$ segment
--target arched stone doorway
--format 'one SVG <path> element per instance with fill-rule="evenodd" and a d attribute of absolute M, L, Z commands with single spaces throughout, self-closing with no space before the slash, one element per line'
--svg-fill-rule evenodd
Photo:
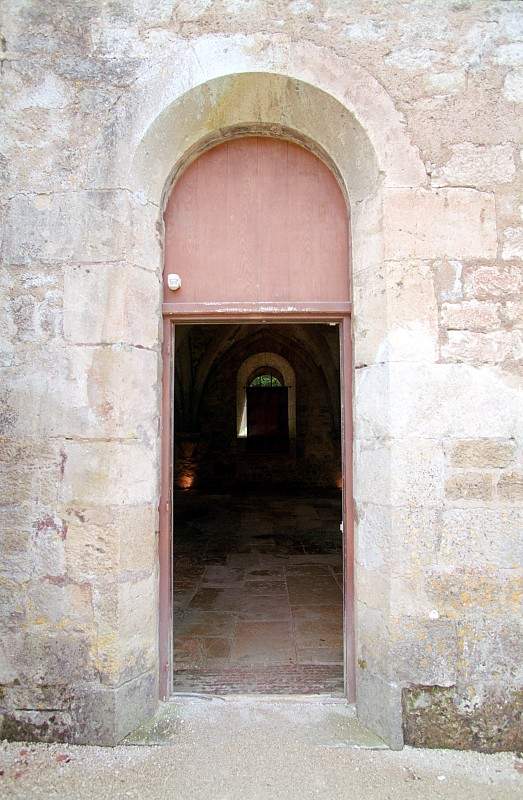
<path fill-rule="evenodd" d="M 381 566 L 379 595 L 375 595 L 371 606 L 356 595 L 356 609 L 357 687 L 357 709 L 359 717 L 394 746 L 401 746 L 401 687 L 390 674 L 389 598 L 390 582 L 386 553 L 395 531 L 389 505 L 391 448 L 379 440 L 380 422 L 391 414 L 386 361 L 395 357 L 394 346 L 384 354 L 380 348 L 396 318 L 387 312 L 389 295 L 366 291 L 369 282 L 382 285 L 384 258 L 394 256 L 395 225 L 384 212 L 384 205 L 408 190 L 412 214 L 416 215 L 417 191 L 426 184 L 426 173 L 415 149 L 408 142 L 402 120 L 382 88 L 357 66 L 332 57 L 329 62 L 332 71 L 325 70 L 324 54 L 306 46 L 293 50 L 293 64 L 285 63 L 284 76 L 273 63 L 255 59 L 251 71 L 233 75 L 238 52 L 229 49 L 219 67 L 225 74 L 216 74 L 216 64 L 200 53 L 198 75 L 192 88 L 173 74 L 167 95 L 164 91 L 166 73 L 157 76 L 159 106 L 149 77 L 138 104 L 127 112 L 141 118 L 143 134 L 128 144 L 134 151 L 131 169 L 115 160 L 115 173 L 123 171 L 122 180 L 144 199 L 140 218 L 143 229 L 151 231 L 155 216 L 161 212 L 172 183 L 185 165 L 214 143 L 239 134 L 270 133 L 301 142 L 322 155 L 339 177 L 351 206 L 351 235 L 355 320 L 354 329 L 355 363 L 359 368 L 359 383 L 356 387 L 354 411 L 356 423 L 370 444 L 374 436 L 379 447 L 383 504 L 378 513 L 379 540 L 373 539 L 374 561 Z M 354 464 L 357 478 L 363 491 L 373 467 L 356 445 Z M 161 241 L 149 236 L 142 247 L 159 271 L 162 265 Z M 366 401 L 369 388 L 375 396 L 374 380 L 380 377 L 377 393 L 381 404 Z M 343 75 L 343 92 L 335 75 Z M 373 364 L 384 365 L 376 373 Z M 386 252 L 384 233 L 389 237 Z M 379 653 L 373 646 L 380 641 Z M 363 532 L 367 536 L 367 518 Z"/>

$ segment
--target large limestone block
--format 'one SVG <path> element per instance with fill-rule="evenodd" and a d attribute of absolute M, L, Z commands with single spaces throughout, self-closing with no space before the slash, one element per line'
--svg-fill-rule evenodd
<path fill-rule="evenodd" d="M 504 301 L 512 295 L 521 305 L 521 294 L 523 290 L 523 270 L 519 265 L 503 264 L 473 264 L 468 266 L 464 273 L 463 288 L 465 297 L 486 300 L 498 299 Z"/>
<path fill-rule="evenodd" d="M 426 568 L 424 578 L 426 592 L 442 616 L 455 619 L 462 619 L 466 616 L 487 616 L 503 621 L 507 616 L 520 617 L 522 595 L 520 570 L 484 567 L 480 569 L 475 565 L 455 564 L 446 568 L 435 565 Z"/>
<path fill-rule="evenodd" d="M 391 589 L 391 582 L 390 575 L 386 569 L 382 571 L 374 569 L 370 569 L 358 563 L 356 570 L 355 591 L 359 603 L 363 604 L 366 608 L 378 611 L 388 607 Z"/>
<path fill-rule="evenodd" d="M 441 325 L 445 328 L 455 330 L 468 330 L 484 332 L 497 329 L 501 326 L 500 309 L 499 305 L 495 303 L 475 300 L 465 300 L 467 301 L 456 303 L 443 303 L 441 307 L 441 315 L 440 319 Z"/>
<path fill-rule="evenodd" d="M 356 595 L 356 610 L 358 621 L 359 633 L 356 644 L 357 654 L 357 664 L 360 669 L 385 675 L 387 671 L 387 657 L 389 650 L 389 633 L 388 626 L 390 617 L 388 603 L 382 608 L 378 608 L 374 605 L 369 606 Z"/>
<path fill-rule="evenodd" d="M 508 143 L 487 146 L 470 142 L 451 145 L 451 156 L 447 163 L 431 172 L 434 185 L 473 186 L 480 188 L 486 188 L 498 184 L 510 183 L 514 179 L 516 171 L 513 146 Z"/>
<path fill-rule="evenodd" d="M 118 586 L 118 615 L 119 621 L 118 632 L 120 647 L 121 668 L 120 673 L 120 682 L 128 680 L 145 671 L 154 669 L 157 657 L 158 604 L 157 589 L 157 576 L 155 572 L 138 580 L 121 582 Z"/>
<path fill-rule="evenodd" d="M 504 232 L 504 241 L 502 253 L 503 260 L 523 260 L 523 226 L 507 228 Z"/>
<path fill-rule="evenodd" d="M 441 524 L 433 527 L 433 537 L 438 549 L 432 558 L 445 568 L 449 569 L 457 564 L 481 570 L 485 568 L 510 569 L 518 569 L 523 561 L 523 538 L 521 534 L 523 527 L 523 509 L 513 509 L 483 508 L 445 508 L 441 515 Z"/>
<path fill-rule="evenodd" d="M 392 749 L 401 749 L 403 745 L 402 718 L 401 713 L 401 684 L 395 680 L 391 680 L 371 667 L 365 658 L 360 658 L 357 663 L 356 680 L 356 702 L 359 720 L 384 739 Z M 377 637 L 369 649 L 375 648 L 387 653 L 386 642 L 387 635 L 384 630 L 382 637 Z M 362 628 L 366 622 L 362 621 Z"/>
<path fill-rule="evenodd" d="M 73 380 L 78 386 L 83 384 L 85 406 L 88 411 L 83 435 L 102 435 L 123 438 L 142 437 L 152 442 L 157 434 L 158 398 L 158 371 L 159 363 L 157 354 L 147 349 L 116 347 L 76 348 L 78 355 L 70 354 L 73 370 Z"/>
<path fill-rule="evenodd" d="M 370 197 L 363 199 L 359 203 L 354 203 L 351 209 L 351 231 L 352 237 L 351 246 L 351 266 L 352 274 L 355 275 L 359 272 L 381 264 L 383 260 L 384 250 L 382 230 L 382 193 L 376 193 Z"/>
<path fill-rule="evenodd" d="M 133 438 L 145 435 L 150 442 L 156 438 L 158 410 L 158 382 L 159 360 L 156 352 L 124 345 L 104 346 L 57 346 L 44 348 L 39 359 L 31 370 L 9 370 L 9 378 L 0 389 L 0 394 L 14 411 L 9 417 L 9 436 L 49 435 L 54 436 L 104 438 L 108 437 Z"/>
<path fill-rule="evenodd" d="M 444 507 L 408 506 L 392 508 L 369 502 L 357 505 L 357 516 L 356 559 L 358 564 L 370 570 L 380 571 L 391 570 L 395 575 L 418 576 L 424 568 L 439 565 L 444 571 L 458 564 L 479 570 L 495 568 L 500 570 L 517 569 L 523 561 L 523 540 L 520 533 L 523 528 L 523 509 L 514 507 Z"/>
<path fill-rule="evenodd" d="M 385 571 L 390 565 L 395 548 L 394 533 L 392 529 L 392 521 L 394 510 L 388 506 L 369 502 L 359 502 L 356 507 L 355 559 L 359 566 L 372 571 Z"/>
<path fill-rule="evenodd" d="M 393 619 L 390 624 L 391 638 L 388 662 L 388 677 L 403 682 L 428 685 L 436 684 L 441 686 L 452 685 L 456 679 L 456 660 L 455 655 L 457 644 L 456 622 L 445 618 L 433 619 L 414 616 L 401 616 Z"/>
<path fill-rule="evenodd" d="M 67 266 L 64 271 L 64 335 L 67 340 L 78 344 L 125 343 L 150 348 L 158 347 L 160 312 L 160 285 L 157 275 L 127 263 Z"/>
<path fill-rule="evenodd" d="M 504 502 L 520 505 L 523 505 L 523 471 L 512 470 L 501 474 L 497 484 L 497 494 L 499 499 Z"/>
<path fill-rule="evenodd" d="M 442 358 L 451 362 L 466 362 L 476 364 L 501 364 L 505 362 L 517 362 L 523 360 L 523 332 L 519 330 L 499 330 L 484 332 L 465 330 L 448 330 L 447 335 L 447 341 L 442 345 L 441 352 Z"/>
<path fill-rule="evenodd" d="M 106 685 L 118 685 L 154 668 L 157 655 L 157 577 L 155 572 L 150 574 L 137 576 L 132 580 L 127 580 L 123 577 L 116 582 L 114 578 L 101 580 L 93 584 L 93 603 L 96 634 L 93 651 L 100 681 Z"/>
<path fill-rule="evenodd" d="M 480 438 L 476 439 L 470 439 L 456 440 L 449 443 L 449 456 L 450 464 L 454 467 L 466 468 L 471 467 L 489 467 L 500 468 L 509 466 L 514 460 L 516 445 L 514 439 L 504 439 Z"/>
<path fill-rule="evenodd" d="M 3 258 L 8 263 L 29 263 L 36 260 L 90 262 L 125 261 L 156 272 L 160 266 L 160 250 L 157 232 L 158 207 L 144 201 L 141 196 L 121 189 L 101 191 L 82 191 L 41 194 L 22 193 L 14 195 L 7 202 L 5 218 L 5 233 L 3 245 Z"/>
<path fill-rule="evenodd" d="M 353 283 L 353 317 L 352 322 L 354 337 L 354 363 L 356 368 L 363 368 L 378 361 L 386 360 L 387 314 L 387 285 L 383 269 L 372 267 L 354 274 Z"/>
<path fill-rule="evenodd" d="M 130 441 L 125 443 L 109 442 L 71 441 L 64 444 L 65 461 L 63 482 L 61 488 L 61 500 L 65 503 L 74 503 L 78 505 L 123 505 L 156 503 L 157 493 L 157 478 L 156 449 L 137 441 Z"/>
<path fill-rule="evenodd" d="M 365 440 L 356 440 L 355 447 L 354 492 L 357 502 L 374 502 L 382 505 L 403 506 L 414 506 L 420 504 L 431 506 L 440 506 L 443 495 L 444 458 L 442 444 L 436 440 L 412 438 L 402 440 L 394 439 L 388 442 Z"/>
<path fill-rule="evenodd" d="M 75 716 L 75 726 L 66 740 L 81 744 L 92 744 L 94 740 L 99 745 L 115 746 L 129 733 L 134 730 L 142 723 L 153 716 L 158 702 L 158 675 L 156 670 L 143 673 L 135 678 L 115 687 L 95 684 L 80 686 L 75 689 L 72 708 Z"/>
<path fill-rule="evenodd" d="M 508 73 L 504 81 L 503 94 L 506 99 L 510 102 L 517 103 L 523 103 L 523 70 L 515 70 Z"/>
<path fill-rule="evenodd" d="M 34 557 L 32 546 L 33 537 L 28 518 L 28 508 L 12 507 L 0 507 L 0 528 L 2 535 L 0 566 L 0 577 L 4 576 L 18 583 L 23 583 L 30 577 L 33 571 Z"/>
<path fill-rule="evenodd" d="M 76 507 L 69 505 L 64 510 L 63 515 L 67 525 L 67 535 L 64 542 L 67 573 L 70 578 L 77 581 L 98 580 L 103 577 L 109 579 L 116 574 L 123 571 L 129 577 L 152 571 L 156 561 L 155 532 L 157 525 L 157 511 L 153 504 L 142 506 L 94 507 Z"/>
<path fill-rule="evenodd" d="M 497 240 L 494 195 L 467 188 L 449 188 L 436 190 L 414 189 L 384 189 L 383 219 L 385 243 L 385 257 L 392 260 L 415 259 L 436 259 L 446 257 L 453 259 L 466 258 L 495 258 L 497 250 Z"/>
<path fill-rule="evenodd" d="M 354 308 L 355 360 L 356 366 L 392 361 L 435 361 L 438 353 L 438 317 L 433 276 L 431 264 L 425 261 L 388 261 L 376 268 L 358 272 L 354 277 Z"/>
<path fill-rule="evenodd" d="M 476 471 L 459 471 L 448 476 L 445 482 L 445 496 L 447 500 L 462 503 L 468 503 L 470 502 L 481 505 L 492 501 L 494 493 L 494 483 L 492 474 Z"/>
<path fill-rule="evenodd" d="M 60 630 L 79 633 L 84 632 L 88 634 L 92 631 L 93 619 L 93 609 L 91 587 L 86 583 L 70 583 L 62 579 L 57 579 L 49 576 L 30 586 L 27 595 L 27 626 L 34 626 L 42 630 L 46 628 L 50 631 L 60 628 Z"/>
<path fill-rule="evenodd" d="M 0 364 L 7 366 L 14 366 L 25 360 L 19 351 L 28 349 L 37 342 L 53 344 L 57 340 L 62 338 L 63 274 L 62 265 L 50 264 L 29 264 L 25 265 L 7 264 L 0 271 L 0 303 L 3 311 L 0 323 Z"/>
<path fill-rule="evenodd" d="M 48 441 L 35 438 L 19 439 L 2 438 L 0 442 L 0 505 L 23 507 L 32 527 L 33 523 L 37 528 L 48 524 L 49 508 L 53 509 L 56 505 L 57 497 L 57 487 L 60 481 L 63 456 L 60 441 Z M 61 524 L 57 523 L 55 527 L 59 528 Z"/>
<path fill-rule="evenodd" d="M 377 365 L 356 372 L 355 407 L 355 437 L 372 438 L 378 435 L 387 435 L 401 438 L 413 435 L 435 438 L 523 438 L 523 416 L 521 412 L 521 397 L 519 379 L 510 373 L 504 373 L 486 366 L 478 367 L 462 364 L 398 364 Z M 388 403 L 391 407 L 387 414 L 382 413 Z"/>
<path fill-rule="evenodd" d="M 386 262 L 384 266 L 387 284 L 387 327 L 386 346 L 380 349 L 380 355 L 385 360 L 396 361 L 433 361 L 437 360 L 438 340 L 437 308 L 432 270 L 427 262 L 413 262 Z"/>
<path fill-rule="evenodd" d="M 393 424 L 392 416 L 395 412 L 391 405 L 390 399 L 391 381 L 389 364 L 376 364 L 371 366 L 361 367 L 355 370 L 353 389 L 354 421 L 354 435 L 356 439 L 362 438 L 372 440 L 388 435 L 393 429 Z"/>
<path fill-rule="evenodd" d="M 93 658 L 93 637 L 92 633 L 63 629 L 58 624 L 53 631 L 46 626 L 35 626 L 27 630 L 10 631 L 1 636 L 0 653 L 0 684 L 11 683 L 16 679 L 23 686 L 53 685 L 70 686 L 85 682 L 97 681 L 98 677 L 95 662 Z"/>
<path fill-rule="evenodd" d="M 508 607 L 503 618 L 486 613 L 468 613 L 457 623 L 457 683 L 463 685 L 495 682 L 499 685 L 520 685 L 523 678 L 523 669 L 521 663 L 521 619 L 520 608 L 514 614 Z"/>

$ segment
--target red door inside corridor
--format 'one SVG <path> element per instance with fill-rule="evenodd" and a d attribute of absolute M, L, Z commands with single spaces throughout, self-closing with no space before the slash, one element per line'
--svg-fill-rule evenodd
<path fill-rule="evenodd" d="M 288 322 L 338 324 L 340 332 L 344 578 L 345 691 L 351 701 L 354 697 L 353 552 L 352 491 L 352 439 L 349 229 L 348 205 L 333 173 L 320 159 L 305 148 L 286 140 L 258 136 L 233 139 L 207 150 L 182 171 L 176 179 L 165 209 L 165 251 L 163 308 L 163 377 L 160 527 L 160 689 L 162 698 L 170 695 L 172 675 L 172 569 L 173 512 L 172 493 L 173 348 L 176 324 L 251 322 L 284 323 Z M 178 275 L 182 286 L 170 290 L 169 276 Z"/>

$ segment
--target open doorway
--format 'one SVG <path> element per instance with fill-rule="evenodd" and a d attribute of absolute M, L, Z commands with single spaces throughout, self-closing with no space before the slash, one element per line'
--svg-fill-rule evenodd
<path fill-rule="evenodd" d="M 176 326 L 174 363 L 173 544 L 174 691 L 219 693 L 344 693 L 342 483 L 339 326 L 335 324 L 185 324 Z"/>

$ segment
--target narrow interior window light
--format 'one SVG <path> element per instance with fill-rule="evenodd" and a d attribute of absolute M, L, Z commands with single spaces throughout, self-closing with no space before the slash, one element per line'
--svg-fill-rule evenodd
<path fill-rule="evenodd" d="M 250 387 L 281 387 L 282 385 L 281 381 L 274 375 L 270 374 L 263 374 L 255 377 L 250 383 Z"/>

